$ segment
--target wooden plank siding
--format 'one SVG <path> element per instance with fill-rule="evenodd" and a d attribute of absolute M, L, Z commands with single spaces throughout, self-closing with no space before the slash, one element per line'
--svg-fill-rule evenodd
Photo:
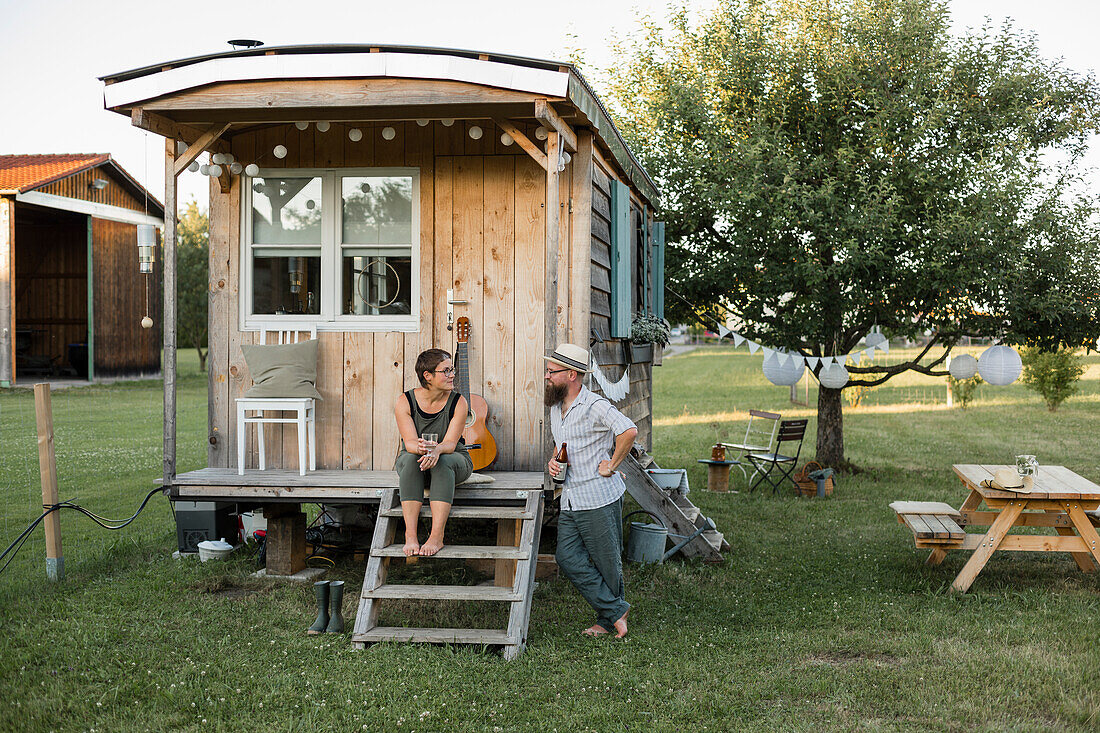
<path fill-rule="evenodd" d="M 434 345 L 453 352 L 454 334 L 446 325 L 446 290 L 469 304 L 455 306 L 455 315 L 471 318 L 471 386 L 490 403 L 489 429 L 499 445 L 494 470 L 542 470 L 545 458 L 541 449 L 543 345 L 545 174 L 518 145 L 504 146 L 497 127 L 487 120 L 477 123 L 484 131 L 480 141 L 469 138 L 470 123 L 457 122 L 448 129 L 435 120 L 424 128 L 412 122 L 334 124 L 326 134 L 285 125 L 256 127 L 231 137 L 232 152 L 245 164 L 258 160 L 261 167 L 363 167 L 408 166 L 420 169 L 420 331 L 413 333 L 363 332 L 321 332 L 317 387 L 325 398 L 318 408 L 317 468 L 391 470 L 399 441 L 392 410 L 402 391 L 417 384 L 413 366 L 419 352 Z M 257 340 L 253 333 L 239 330 L 241 246 L 239 183 L 235 180 L 232 192 L 223 195 L 216 181 L 211 184 L 211 299 L 210 430 L 221 441 L 210 448 L 208 459 L 211 467 L 236 467 L 235 400 L 252 384 L 239 347 Z M 265 442 L 269 468 L 296 468 L 294 427 L 269 426 Z M 249 430 L 246 467 L 256 466 L 254 429 Z M 352 125 L 363 131 L 363 140 L 353 144 L 346 135 Z M 287 145 L 288 155 L 280 161 L 269 152 L 277 144 Z M 389 124 L 398 133 L 386 142 L 380 133 Z M 535 124 L 516 123 L 529 137 Z"/>
<path fill-rule="evenodd" d="M 92 253 L 94 368 L 96 378 L 128 374 L 152 374 L 160 370 L 163 319 L 161 315 L 162 287 L 160 274 L 162 264 L 158 258 L 153 274 L 140 274 L 137 252 L 137 225 L 92 218 Z M 139 322 L 146 314 L 153 319 L 153 328 L 143 329 Z M 187 348 L 191 344 L 180 344 L 181 348 Z"/>
<path fill-rule="evenodd" d="M 160 216 L 160 208 L 158 203 L 152 199 L 146 204 L 144 197 L 138 197 L 118 180 L 117 175 L 108 164 L 77 173 L 34 190 L 39 192 L 143 212 L 147 212 L 154 216 Z M 91 184 L 96 179 L 108 180 L 107 186 L 99 190 L 92 188 Z"/>

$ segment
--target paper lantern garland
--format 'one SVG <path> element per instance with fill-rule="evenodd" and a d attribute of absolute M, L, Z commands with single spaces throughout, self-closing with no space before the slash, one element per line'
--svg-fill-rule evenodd
<path fill-rule="evenodd" d="M 763 360 L 762 368 L 764 375 L 771 383 L 781 386 L 790 386 L 799 382 L 805 370 L 805 363 L 800 358 L 782 358 L 780 352 L 774 352 Z"/>
<path fill-rule="evenodd" d="M 986 382 L 992 385 L 1001 386 L 1010 384 L 1018 378 L 1022 371 L 1022 360 L 1019 354 L 1012 348 L 1002 345 L 995 345 L 988 348 L 978 359 L 978 371 Z"/>
<path fill-rule="evenodd" d="M 968 354 L 963 354 L 952 357 L 949 371 L 952 377 L 960 381 L 972 378 L 978 372 L 978 361 L 972 356 Z"/>

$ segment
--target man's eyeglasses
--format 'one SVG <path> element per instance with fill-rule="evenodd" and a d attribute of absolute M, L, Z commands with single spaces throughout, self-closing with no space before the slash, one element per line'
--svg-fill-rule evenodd
<path fill-rule="evenodd" d="M 441 373 L 447 376 L 451 376 L 455 375 L 456 371 L 454 367 L 449 367 L 442 370 L 433 370 L 434 373 Z"/>
<path fill-rule="evenodd" d="M 571 371 L 573 370 L 569 369 L 550 369 L 548 366 L 545 370 L 546 375 L 551 375 L 562 372 Z"/>

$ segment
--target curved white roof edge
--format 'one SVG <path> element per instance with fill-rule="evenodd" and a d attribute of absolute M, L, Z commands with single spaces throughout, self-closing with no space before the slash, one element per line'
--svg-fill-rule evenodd
<path fill-rule="evenodd" d="M 384 77 L 430 79 L 464 82 L 554 97 L 567 97 L 570 73 L 440 54 L 381 53 L 279 54 L 215 58 L 110 84 L 104 88 L 104 103 L 107 108 L 122 106 L 219 82 L 309 78 Z"/>

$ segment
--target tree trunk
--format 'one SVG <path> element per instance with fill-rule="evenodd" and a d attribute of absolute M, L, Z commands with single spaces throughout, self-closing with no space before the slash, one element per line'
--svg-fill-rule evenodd
<path fill-rule="evenodd" d="M 207 353 L 204 353 L 201 347 L 196 346 L 200 362 L 200 372 L 204 374 L 206 373 L 206 363 Z"/>
<path fill-rule="evenodd" d="M 843 424 L 841 395 L 843 390 L 820 387 L 819 391 L 817 433 L 817 449 L 816 460 L 824 466 L 840 470 L 847 465 L 844 458 Z"/>

